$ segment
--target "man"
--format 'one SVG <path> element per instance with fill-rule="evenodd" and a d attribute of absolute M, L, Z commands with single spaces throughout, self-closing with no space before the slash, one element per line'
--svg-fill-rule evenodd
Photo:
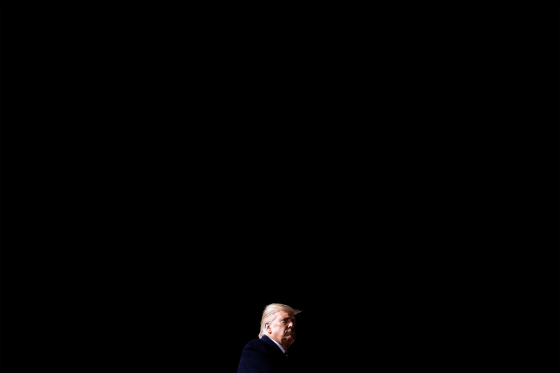
<path fill-rule="evenodd" d="M 259 339 L 254 339 L 247 343 L 243 350 L 239 364 L 237 373 L 263 373 L 286 372 L 290 371 L 290 362 L 287 351 L 290 346 L 295 340 L 295 315 L 301 312 L 286 305 L 275 303 L 266 306 L 261 319 L 261 329 L 259 335 Z"/>

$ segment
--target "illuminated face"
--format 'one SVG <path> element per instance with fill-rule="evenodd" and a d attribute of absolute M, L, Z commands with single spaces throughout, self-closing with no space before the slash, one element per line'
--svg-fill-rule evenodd
<path fill-rule="evenodd" d="M 295 324 L 296 320 L 294 315 L 290 312 L 284 310 L 280 310 L 275 314 L 275 318 L 272 323 L 268 324 L 268 322 L 265 327 L 266 335 L 277 342 L 282 345 L 285 350 L 294 342 L 296 337 L 295 330 Z"/>

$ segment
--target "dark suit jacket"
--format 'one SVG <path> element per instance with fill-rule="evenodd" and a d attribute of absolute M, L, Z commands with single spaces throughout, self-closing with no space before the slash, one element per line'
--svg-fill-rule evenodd
<path fill-rule="evenodd" d="M 243 350 L 239 364 L 237 373 L 264 373 L 291 372 L 289 359 L 271 339 L 264 334 L 261 339 L 254 339 L 247 343 Z"/>

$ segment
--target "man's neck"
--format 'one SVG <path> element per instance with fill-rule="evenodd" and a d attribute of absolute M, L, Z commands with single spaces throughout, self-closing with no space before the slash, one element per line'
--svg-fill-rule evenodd
<path fill-rule="evenodd" d="M 288 347 L 286 342 L 282 343 L 281 341 L 277 341 L 277 340 L 270 336 L 267 336 L 272 340 L 273 340 L 279 344 L 280 345 L 281 345 L 285 352 L 286 351 L 287 353 L 287 349 Z"/>

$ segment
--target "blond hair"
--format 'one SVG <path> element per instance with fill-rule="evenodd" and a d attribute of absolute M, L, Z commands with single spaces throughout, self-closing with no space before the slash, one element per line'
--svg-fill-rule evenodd
<path fill-rule="evenodd" d="M 260 331 L 259 336 L 259 340 L 262 336 L 264 331 L 265 323 L 271 323 L 274 319 L 276 313 L 281 310 L 285 311 L 290 312 L 295 315 L 303 311 L 298 310 L 286 305 L 277 303 L 273 303 L 266 306 L 262 314 Z"/>

